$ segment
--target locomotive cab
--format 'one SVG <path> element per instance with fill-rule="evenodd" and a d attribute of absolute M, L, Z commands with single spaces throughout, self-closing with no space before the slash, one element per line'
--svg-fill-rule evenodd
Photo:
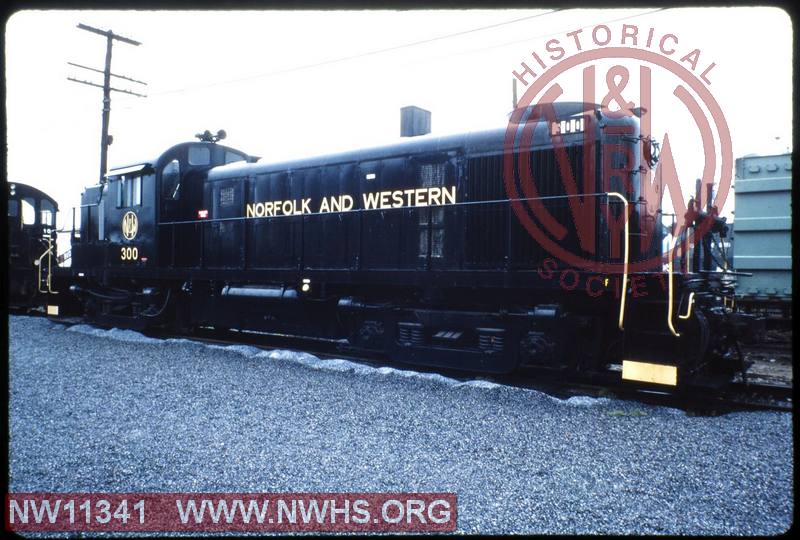
<path fill-rule="evenodd" d="M 255 159 L 239 151 L 209 142 L 196 142 L 180 144 L 165 152 L 155 163 L 155 169 L 159 186 L 160 212 L 160 222 L 183 221 L 197 219 L 197 211 L 202 203 L 202 187 L 197 180 L 197 173 L 212 167 L 240 161 L 251 161 Z"/>
<path fill-rule="evenodd" d="M 155 196 L 155 176 L 151 163 L 146 162 L 114 169 L 108 174 L 104 182 L 84 189 L 81 199 L 80 231 L 72 237 L 72 267 L 76 272 L 108 266 L 113 267 L 148 264 L 153 249 Z"/>
<path fill-rule="evenodd" d="M 204 174 L 209 168 L 236 162 L 255 162 L 258 158 L 219 144 L 212 140 L 179 144 L 173 147 L 156 160 L 154 167 L 157 188 L 158 212 L 156 216 L 159 225 L 157 233 L 159 262 L 159 266 L 186 266 L 197 262 L 201 230 L 197 221 L 204 218 L 203 211 Z"/>
<path fill-rule="evenodd" d="M 103 183 L 87 188 L 82 195 L 80 234 L 73 238 L 73 267 L 78 268 L 96 268 L 100 266 L 129 269 L 133 268 L 175 265 L 181 249 L 176 252 L 176 244 L 191 244 L 191 238 L 181 238 L 181 232 L 186 232 L 171 225 L 176 223 L 196 220 L 203 196 L 202 173 L 212 167 L 238 161 L 253 161 L 257 159 L 236 150 L 207 141 L 177 144 L 156 159 L 112 169 Z"/>
<path fill-rule="evenodd" d="M 31 186 L 13 182 L 8 184 L 7 228 L 9 252 L 9 297 L 17 305 L 27 304 L 43 290 L 41 282 L 37 283 L 38 278 L 45 280 L 51 268 L 47 264 L 41 272 L 37 272 L 36 266 L 41 263 L 42 255 L 49 252 L 53 260 L 56 255 L 56 215 L 59 207 L 56 201 L 41 191 Z"/>

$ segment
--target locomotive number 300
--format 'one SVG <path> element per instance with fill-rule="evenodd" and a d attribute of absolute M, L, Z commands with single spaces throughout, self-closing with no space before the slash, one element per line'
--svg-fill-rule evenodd
<path fill-rule="evenodd" d="M 121 247 L 120 258 L 122 260 L 138 260 L 138 247 L 124 246 Z"/>

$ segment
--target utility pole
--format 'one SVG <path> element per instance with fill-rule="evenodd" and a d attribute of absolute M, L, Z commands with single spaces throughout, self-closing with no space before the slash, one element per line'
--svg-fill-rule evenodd
<path fill-rule="evenodd" d="M 104 36 L 107 40 L 106 48 L 105 69 L 101 70 L 70 62 L 68 64 L 76 67 L 104 74 L 104 79 L 102 85 L 87 81 L 68 77 L 68 80 L 79 83 L 101 88 L 103 89 L 103 102 L 100 171 L 100 183 L 104 183 L 107 170 L 107 158 L 108 146 L 113 142 L 113 138 L 108 134 L 110 115 L 111 91 L 121 92 L 140 97 L 146 97 L 145 95 L 133 92 L 129 90 L 114 88 L 110 86 L 110 78 L 114 77 L 130 81 L 139 84 L 146 85 L 147 83 L 123 76 L 111 73 L 111 67 L 112 49 L 114 40 L 137 46 L 142 44 L 134 40 L 115 34 L 110 30 L 102 30 L 83 24 L 78 24 L 77 28 Z"/>

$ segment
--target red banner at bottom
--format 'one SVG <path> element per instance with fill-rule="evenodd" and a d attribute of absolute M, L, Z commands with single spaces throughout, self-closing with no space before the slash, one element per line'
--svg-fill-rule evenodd
<path fill-rule="evenodd" d="M 275 531 L 298 532 L 328 531 L 383 532 L 443 532 L 455 530 L 457 518 L 457 496 L 453 493 L 12 493 L 6 495 L 6 529 L 12 531 L 189 531 L 193 532 L 246 531 Z"/>

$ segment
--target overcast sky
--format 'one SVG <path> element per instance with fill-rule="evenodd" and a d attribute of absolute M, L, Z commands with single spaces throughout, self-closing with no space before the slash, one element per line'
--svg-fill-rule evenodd
<path fill-rule="evenodd" d="M 645 32 L 652 27 L 656 36 L 672 33 L 679 38 L 678 53 L 701 49 L 700 70 L 714 61 L 710 88 L 725 114 L 733 136 L 734 158 L 753 153 L 782 153 L 790 147 L 792 135 L 792 30 L 790 18 L 778 8 L 704 8 L 700 9 L 527 10 L 279 12 L 30 11 L 15 13 L 5 27 L 8 179 L 31 184 L 55 196 L 62 208 L 61 224 L 68 225 L 69 207 L 79 204 L 80 191 L 98 179 L 102 90 L 66 80 L 68 75 L 102 84 L 102 75 L 66 65 L 68 61 L 103 69 L 106 39 L 76 28 L 78 22 L 105 29 L 142 42 L 139 47 L 117 42 L 114 47 L 112 72 L 148 82 L 147 86 L 112 78 L 113 86 L 147 94 L 147 99 L 112 93 L 110 167 L 153 158 L 173 144 L 191 139 L 197 131 L 226 129 L 226 144 L 271 161 L 389 143 L 399 139 L 399 107 L 414 104 L 432 111 L 434 135 L 504 126 L 511 107 L 511 72 L 531 60 L 531 50 L 544 55 L 546 40 L 556 37 L 568 44 L 566 33 L 583 27 L 586 35 L 597 23 L 607 23 L 618 40 L 622 23 L 636 24 Z M 664 101 L 653 122 L 656 138 L 669 131 L 682 182 L 691 186 L 703 164 L 697 128 L 685 114 Z M 580 99 L 580 92 L 566 87 L 567 98 Z M 675 82 L 664 79 L 653 83 L 674 89 Z"/>

